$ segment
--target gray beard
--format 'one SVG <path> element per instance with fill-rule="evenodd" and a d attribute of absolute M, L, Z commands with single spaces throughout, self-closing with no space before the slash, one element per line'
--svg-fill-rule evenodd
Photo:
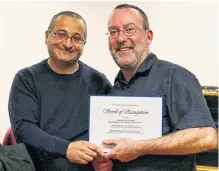
<path fill-rule="evenodd" d="M 135 52 L 135 56 L 137 56 L 137 57 L 138 58 L 133 61 L 129 63 L 123 63 L 117 62 L 116 57 L 116 53 L 113 53 L 111 50 L 111 54 L 115 62 L 119 67 L 119 68 L 124 69 L 132 69 L 136 67 L 139 61 L 138 62 L 139 58 L 138 55 L 139 56 L 137 51 L 133 50 L 134 54 Z"/>

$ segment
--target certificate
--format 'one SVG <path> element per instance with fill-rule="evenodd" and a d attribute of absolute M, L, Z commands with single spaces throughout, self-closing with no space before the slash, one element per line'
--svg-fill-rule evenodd
<path fill-rule="evenodd" d="M 89 133 L 89 142 L 93 143 L 102 148 L 103 152 L 109 152 L 112 146 L 108 146 L 103 144 L 103 139 L 125 139 L 146 140 L 163 136 L 162 135 L 162 97 L 141 97 L 107 96 L 90 96 L 90 110 Z"/>

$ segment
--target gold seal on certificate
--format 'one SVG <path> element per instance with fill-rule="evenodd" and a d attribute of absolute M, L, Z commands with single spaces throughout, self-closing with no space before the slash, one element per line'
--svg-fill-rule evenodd
<path fill-rule="evenodd" d="M 104 145 L 103 142 L 104 139 L 130 139 L 145 140 L 160 137 L 162 136 L 162 97 L 142 97 L 108 96 L 90 96 L 90 112 L 89 135 L 89 141 L 101 147 L 104 152 L 109 152 L 112 147 Z"/>

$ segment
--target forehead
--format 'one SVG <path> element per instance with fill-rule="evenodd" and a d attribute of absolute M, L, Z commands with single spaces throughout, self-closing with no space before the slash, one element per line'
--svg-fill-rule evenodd
<path fill-rule="evenodd" d="M 139 27 L 141 27 L 143 24 L 142 16 L 140 14 L 137 10 L 130 8 L 120 8 L 122 9 L 117 9 L 113 11 L 109 18 L 108 24 L 108 28 L 111 27 L 116 27 L 121 28 L 126 25 L 130 23 L 132 23 Z"/>
<path fill-rule="evenodd" d="M 83 20 L 69 16 L 64 15 L 60 15 L 56 20 L 55 24 L 53 29 L 54 31 L 62 29 L 65 30 L 71 34 L 74 33 L 78 33 L 82 35 L 84 35 L 86 27 L 85 29 L 85 22 L 84 24 Z"/>

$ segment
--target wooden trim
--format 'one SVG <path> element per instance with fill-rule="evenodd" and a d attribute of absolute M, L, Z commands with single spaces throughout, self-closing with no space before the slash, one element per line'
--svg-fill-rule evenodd
<path fill-rule="evenodd" d="M 198 171 L 218 171 L 218 167 L 204 166 L 198 166 L 200 165 L 196 166 L 197 170 Z"/>
<path fill-rule="evenodd" d="M 214 92 L 203 92 L 205 91 L 202 92 L 204 96 L 218 96 L 218 93 Z"/>

